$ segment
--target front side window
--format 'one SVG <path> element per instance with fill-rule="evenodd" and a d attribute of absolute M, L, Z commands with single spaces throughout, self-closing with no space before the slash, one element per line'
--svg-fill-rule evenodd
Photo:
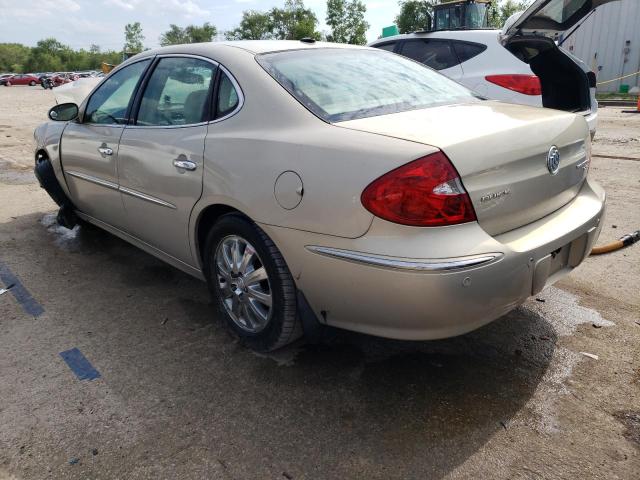
<path fill-rule="evenodd" d="M 444 40 L 424 39 L 406 41 L 403 45 L 400 54 L 424 64 L 436 70 L 441 70 L 453 67 L 459 63 L 456 55 L 449 41 Z"/>
<path fill-rule="evenodd" d="M 196 124 L 207 120 L 208 112 L 207 108 L 210 88 L 217 67 L 213 64 L 201 59 L 182 57 L 161 58 L 150 77 L 142 98 L 136 124 L 144 126 L 170 126 Z"/>
<path fill-rule="evenodd" d="M 151 60 L 143 60 L 130 65 L 119 70 L 109 77 L 98 89 L 91 97 L 87 105 L 84 118 L 84 123 L 105 124 L 124 124 L 127 120 L 127 111 L 133 94 L 139 81 Z"/>
<path fill-rule="evenodd" d="M 445 104 L 478 101 L 476 97 L 467 89 L 444 76 L 411 60 L 381 50 L 369 50 L 324 48 L 311 50 L 300 50 L 263 54 L 256 57 L 265 70 L 302 104 L 326 122 L 335 122 L 394 113 Z"/>

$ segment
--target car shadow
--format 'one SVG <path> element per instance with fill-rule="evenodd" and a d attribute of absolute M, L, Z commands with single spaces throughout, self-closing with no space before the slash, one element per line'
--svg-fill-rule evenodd
<path fill-rule="evenodd" d="M 249 352 L 229 333 L 210 302 L 205 284 L 167 265 L 111 235 L 91 226 L 64 233 L 39 214 L 16 218 L 17 228 L 24 228 L 39 251 L 39 262 L 22 266 L 31 271 L 32 288 L 52 319 L 52 329 L 60 317 L 79 332 L 90 331 L 91 336 L 82 338 L 84 353 L 91 358 L 118 401 L 110 417 L 114 427 L 100 437 L 106 443 L 129 442 L 129 460 L 118 474 L 133 474 L 140 465 L 148 467 L 144 472 L 161 474 L 168 452 L 182 451 L 182 474 L 202 459 L 187 456 L 200 446 L 219 461 L 233 478 L 278 478 L 285 472 L 293 478 L 442 478 L 482 448 L 498 432 L 509 429 L 524 410 L 549 367 L 557 339 L 554 329 L 543 317 L 523 307 L 472 333 L 451 339 L 426 342 L 401 342 L 336 330 L 319 344 L 298 343 L 268 356 Z M 115 422 L 114 418 L 136 418 L 136 439 L 125 438 L 127 421 Z M 49 301 L 48 296 L 63 296 L 73 291 L 72 304 Z M 87 425 L 81 434 L 91 436 Z"/>

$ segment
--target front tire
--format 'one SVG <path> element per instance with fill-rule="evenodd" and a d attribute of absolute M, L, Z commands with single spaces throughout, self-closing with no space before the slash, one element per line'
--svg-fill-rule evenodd
<path fill-rule="evenodd" d="M 238 335 L 247 346 L 257 351 L 272 351 L 291 343 L 302 335 L 302 329 L 297 315 L 296 288 L 290 272 L 280 252 L 268 236 L 254 223 L 239 214 L 228 214 L 220 218 L 210 230 L 205 246 L 205 273 L 210 290 L 221 313 L 225 318 L 230 328 Z"/>
<path fill-rule="evenodd" d="M 32 87 L 36 85 L 36 82 L 35 81 L 31 81 L 29 84 L 31 87 L 32 85 Z"/>

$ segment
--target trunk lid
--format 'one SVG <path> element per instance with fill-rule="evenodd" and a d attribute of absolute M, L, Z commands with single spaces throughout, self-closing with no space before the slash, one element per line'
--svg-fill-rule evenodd
<path fill-rule="evenodd" d="M 536 0 L 528 9 L 518 16 L 512 16 L 506 21 L 502 31 L 503 41 L 507 41 L 518 33 L 528 35 L 533 34 L 546 36 L 554 39 L 561 33 L 566 31 L 578 23 L 594 9 L 603 5 L 617 0 Z"/>
<path fill-rule="evenodd" d="M 535 221 L 564 206 L 576 196 L 586 176 L 585 162 L 588 158 L 590 146 L 588 127 L 584 119 L 574 114 L 552 110 L 488 101 L 470 104 L 451 105 L 341 122 L 335 126 L 374 133 L 421 143 L 439 148 L 447 155 L 457 170 L 474 206 L 479 223 L 489 234 L 496 235 Z M 557 147 L 560 157 L 559 170 L 552 175 L 547 166 L 548 155 L 552 146 Z"/>

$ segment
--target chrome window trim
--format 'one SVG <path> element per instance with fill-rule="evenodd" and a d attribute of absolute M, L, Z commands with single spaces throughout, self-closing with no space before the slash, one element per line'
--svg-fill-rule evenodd
<path fill-rule="evenodd" d="M 221 64 L 219 64 L 219 68 L 225 73 L 232 83 L 235 89 L 238 96 L 238 104 L 234 110 L 223 117 L 217 118 L 208 122 L 210 124 L 218 123 L 227 119 L 235 115 L 240 111 L 244 104 L 245 97 L 243 92 L 239 84 L 235 78 L 228 69 Z M 217 104 L 217 98 L 213 99 Z"/>
<path fill-rule="evenodd" d="M 127 124 L 126 129 L 166 129 L 187 128 L 208 125 L 209 121 L 203 121 L 198 123 L 181 125 L 143 125 Z M 170 53 L 172 54 L 163 54 L 155 56 L 157 59 L 168 58 L 192 58 L 205 61 L 212 64 L 217 68 L 221 68 L 221 65 L 213 59 L 207 57 L 191 54 Z M 211 80 L 215 82 L 215 73 Z M 152 71 L 150 75 L 154 75 Z"/>
<path fill-rule="evenodd" d="M 135 190 L 120 186 L 119 191 L 130 196 L 137 198 L 162 206 L 173 209 L 177 208 L 176 206 L 170 203 L 156 197 L 139 192 Z"/>
<path fill-rule="evenodd" d="M 105 180 L 99 178 L 94 176 L 83 173 L 70 170 L 65 170 L 65 173 L 69 175 L 92 183 L 114 190 L 118 190 L 119 188 L 118 184 Z"/>
<path fill-rule="evenodd" d="M 189 128 L 207 125 L 209 122 L 200 122 L 200 123 L 180 125 L 126 125 L 125 127 L 128 129 L 168 129 L 185 128 Z"/>
<path fill-rule="evenodd" d="M 380 256 L 378 255 L 334 248 L 310 245 L 305 248 L 314 253 L 321 255 L 371 266 L 418 272 L 429 272 L 450 271 L 464 269 L 484 265 L 499 259 L 504 255 L 501 253 L 490 253 L 479 255 L 463 257 L 442 259 L 424 260 L 409 260 L 404 258 Z"/>

